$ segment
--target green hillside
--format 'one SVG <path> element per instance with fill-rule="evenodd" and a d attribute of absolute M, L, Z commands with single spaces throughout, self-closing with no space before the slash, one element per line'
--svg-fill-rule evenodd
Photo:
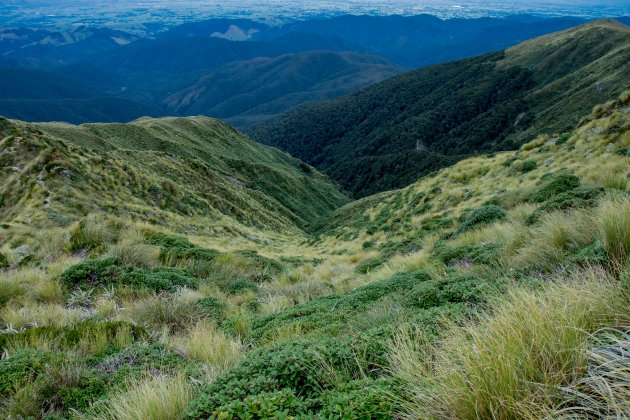
<path fill-rule="evenodd" d="M 0 348 L 0 412 L 6 418 L 107 419 L 144 418 L 412 418 L 416 419 L 628 417 L 628 357 L 630 314 L 630 92 L 596 108 L 568 132 L 552 137 L 542 133 L 515 151 L 474 156 L 419 180 L 404 189 L 385 192 L 330 210 L 346 201 L 322 175 L 277 150 L 254 144 L 227 125 L 207 118 L 142 119 L 129 124 L 96 124 L 77 127 L 61 124 L 28 124 L 2 119 L 0 229 Z M 323 215 L 308 234 L 299 229 L 307 212 Z M 277 198 L 258 174 L 277 185 Z"/>
<path fill-rule="evenodd" d="M 138 220 L 174 227 L 178 223 L 194 226 L 189 229 L 232 226 L 236 229 L 251 227 L 264 230 L 279 229 L 300 232 L 308 227 L 309 223 L 348 201 L 331 182 L 312 168 L 278 150 L 254 143 L 230 126 L 206 117 L 141 119 L 128 124 L 91 124 L 76 126 L 63 123 L 29 124 L 2 119 L 2 179 L 0 216 L 8 225 L 65 226 L 91 213 L 104 213 L 126 214 Z"/>
<path fill-rule="evenodd" d="M 328 51 L 311 51 L 303 53 L 282 55 L 276 58 L 261 57 L 228 65 L 199 79 L 196 83 L 167 97 L 164 102 L 168 109 L 179 115 L 207 115 L 223 119 L 239 127 L 243 127 L 278 114 L 302 103 L 331 99 L 401 73 L 403 69 L 380 57 L 364 54 Z"/>
<path fill-rule="evenodd" d="M 514 149 L 539 132 L 552 133 L 568 129 L 596 104 L 614 98 L 627 88 L 630 75 L 626 58 L 630 52 L 630 28 L 615 21 L 596 21 L 576 28 L 531 40 L 510 49 L 477 57 L 423 68 L 390 79 L 335 100 L 301 107 L 252 128 L 247 132 L 257 141 L 276 146 L 313 165 L 329 175 L 357 197 L 407 185 L 423 175 L 475 153 Z"/>

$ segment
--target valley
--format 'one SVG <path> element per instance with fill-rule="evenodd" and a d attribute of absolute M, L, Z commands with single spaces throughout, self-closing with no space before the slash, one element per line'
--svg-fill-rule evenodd
<path fill-rule="evenodd" d="M 313 50 L 303 46 L 356 41 L 333 33 L 241 42 L 235 50 L 227 39 L 206 39 L 195 33 L 208 24 L 184 26 L 172 39 L 143 40 L 98 54 L 101 68 L 141 69 L 135 90 L 175 75 L 182 76 L 162 104 L 183 114 L 216 114 L 229 122 L 205 116 L 143 115 L 150 92 L 135 96 L 102 96 L 120 78 L 94 73 L 101 86 L 79 77 L 87 64 L 68 65 L 63 72 L 7 66 L 0 81 L 0 112 L 24 109 L 37 101 L 47 101 L 46 113 L 67 122 L 29 122 L 8 115 L 0 120 L 0 417 L 11 419 L 135 420 L 252 419 L 527 419 L 624 418 L 630 415 L 630 86 L 630 28 L 616 20 L 585 22 L 503 49 L 409 71 L 400 63 L 367 51 Z M 100 122 L 83 123 L 79 113 L 71 125 L 62 104 L 89 118 L 101 111 L 99 101 L 115 99 L 129 103 L 102 114 Z M 187 43 L 203 46 L 205 57 L 179 47 Z M 249 138 L 228 121 L 247 128 Z M 17 95 L 27 105 L 11 105 Z"/>

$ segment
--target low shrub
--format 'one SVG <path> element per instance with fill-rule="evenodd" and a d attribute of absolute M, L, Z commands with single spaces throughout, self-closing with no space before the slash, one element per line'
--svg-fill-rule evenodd
<path fill-rule="evenodd" d="M 303 415 L 307 410 L 307 404 L 290 389 L 266 392 L 255 395 L 250 395 L 242 400 L 232 401 L 219 407 L 213 411 L 214 418 L 230 420 L 235 419 L 271 419 L 290 418 L 294 416 Z"/>
<path fill-rule="evenodd" d="M 457 229 L 455 234 L 460 234 L 475 228 L 486 226 L 495 222 L 505 220 L 507 217 L 507 211 L 500 207 L 495 205 L 487 205 L 475 209 Z"/>
<path fill-rule="evenodd" d="M 215 320 L 219 322 L 223 321 L 225 317 L 225 312 L 227 308 L 227 304 L 221 301 L 215 297 L 209 296 L 196 300 L 193 304 L 198 310 L 199 313 L 204 316 Z"/>
<path fill-rule="evenodd" d="M 354 340 L 344 339 L 322 340 L 299 340 L 261 348 L 250 353 L 236 366 L 220 375 L 202 390 L 200 396 L 185 410 L 184 417 L 188 419 L 199 419 L 211 417 L 214 412 L 220 410 L 229 410 L 228 406 L 232 403 L 235 409 L 246 410 L 248 405 L 243 406 L 235 401 L 260 401 L 259 395 L 266 401 L 276 397 L 274 405 L 284 410 L 302 409 L 298 402 L 289 397 L 283 399 L 276 394 L 278 390 L 300 396 L 304 401 L 315 400 L 326 391 L 334 388 L 334 383 L 322 370 L 337 372 L 351 380 L 353 375 L 360 376 L 361 370 L 375 378 L 382 374 L 384 364 L 383 353 L 384 347 L 375 340 L 358 338 Z M 311 404 L 313 409 L 318 408 L 316 401 Z M 370 355 L 367 359 L 363 355 Z"/>
<path fill-rule="evenodd" d="M 603 187 L 579 187 L 559 194 L 547 201 L 537 209 L 526 219 L 526 223 L 531 225 L 537 222 L 544 213 L 555 211 L 590 207 L 594 207 L 598 202 L 600 197 L 604 194 L 605 190 Z"/>
<path fill-rule="evenodd" d="M 554 179 L 538 190 L 530 197 L 529 202 L 532 203 L 542 203 L 560 194 L 574 189 L 580 186 L 579 178 L 573 175 L 564 174 L 554 176 Z"/>
<path fill-rule="evenodd" d="M 98 259 L 87 259 L 70 267 L 58 277 L 66 290 L 95 288 L 114 284 L 129 285 L 139 288 L 147 288 L 155 292 L 166 291 L 173 292 L 178 287 L 184 287 L 196 288 L 199 280 L 191 276 L 187 270 L 179 268 L 167 267 L 157 267 L 151 270 L 123 264 L 121 260 L 111 257 Z"/>
<path fill-rule="evenodd" d="M 376 269 L 388 261 L 384 258 L 372 258 L 362 263 L 356 267 L 355 271 L 361 274 L 365 274 L 372 271 Z"/>
<path fill-rule="evenodd" d="M 615 155 L 624 156 L 630 156 L 630 146 L 625 146 L 627 147 L 618 148 L 613 152 Z"/>
<path fill-rule="evenodd" d="M 226 292 L 233 295 L 246 291 L 251 291 L 255 292 L 258 290 L 258 286 L 254 283 L 251 282 L 244 279 L 237 279 L 230 282 L 226 285 Z"/>
<path fill-rule="evenodd" d="M 6 256 L 4 254 L 0 253 L 0 269 L 5 268 L 9 266 L 8 260 Z"/>
<path fill-rule="evenodd" d="M 502 251 L 502 245 L 491 243 L 487 243 L 476 245 L 469 245 L 457 247 L 452 247 L 443 241 L 438 241 L 434 246 L 432 253 L 434 257 L 448 265 L 459 264 L 480 264 L 491 265 L 498 264 L 500 260 Z"/>
<path fill-rule="evenodd" d="M 477 277 L 462 275 L 464 276 L 447 277 L 439 279 L 425 281 L 414 287 L 408 294 L 406 300 L 406 304 L 412 306 L 424 309 L 441 306 L 451 303 L 466 302 L 479 302 L 490 289 L 488 283 L 483 279 Z"/>
<path fill-rule="evenodd" d="M 13 352 L 7 357 L 0 360 L 0 395 L 3 397 L 8 397 L 14 394 L 16 390 L 37 379 L 37 377 L 45 371 L 48 364 L 55 363 L 60 363 L 66 360 L 66 355 L 45 350 L 24 349 Z"/>
<path fill-rule="evenodd" d="M 390 379 L 362 379 L 340 384 L 340 386 L 324 393 L 319 400 L 322 407 L 317 412 L 318 418 L 333 419 L 390 419 L 395 417 L 394 413 L 397 408 L 394 398 L 402 399 L 404 390 Z"/>
<path fill-rule="evenodd" d="M 530 172 L 536 169 L 537 167 L 537 163 L 534 161 L 524 161 L 521 165 L 521 169 L 520 167 L 521 172 L 525 173 Z"/>
<path fill-rule="evenodd" d="M 159 232 L 151 236 L 148 243 L 161 246 L 160 255 L 160 259 L 164 264 L 173 263 L 178 260 L 194 259 L 210 261 L 214 260 L 221 252 L 213 249 L 204 248 L 191 243 L 185 238 L 180 236 L 170 235 Z"/>

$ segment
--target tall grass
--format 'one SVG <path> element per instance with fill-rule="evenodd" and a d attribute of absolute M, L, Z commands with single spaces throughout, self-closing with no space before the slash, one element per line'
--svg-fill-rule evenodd
<path fill-rule="evenodd" d="M 618 419 L 630 418 L 630 331 L 606 330 L 596 336 L 594 346 L 588 351 L 588 368 L 584 375 L 562 390 L 567 399 L 562 402 L 554 413 L 554 417 L 565 419 L 587 418 Z"/>
<path fill-rule="evenodd" d="M 613 196 L 602 202 L 600 209 L 599 223 L 604 244 L 612 260 L 622 269 L 630 264 L 630 198 L 623 196 Z"/>
<path fill-rule="evenodd" d="M 241 358 L 243 347 L 239 340 L 234 340 L 230 338 L 222 331 L 218 329 L 213 323 L 205 321 L 201 321 L 194 326 L 187 335 L 180 335 L 165 337 L 165 341 L 170 345 L 178 349 L 190 357 L 199 358 L 209 365 L 213 367 L 215 372 L 218 373 L 232 366 Z"/>
<path fill-rule="evenodd" d="M 605 273 L 598 270 L 574 274 L 574 278 L 567 283 L 561 281 L 550 285 L 539 293 L 521 289 L 514 290 L 497 307 L 494 313 L 482 316 L 479 324 L 463 327 L 452 326 L 446 333 L 446 338 L 438 345 L 430 346 L 420 353 L 418 343 L 408 334 L 402 333 L 394 341 L 391 348 L 391 359 L 395 374 L 405 380 L 413 397 L 412 401 L 404 404 L 401 416 L 405 418 L 450 419 L 509 419 L 524 418 L 543 419 L 562 398 L 561 389 L 571 384 L 585 372 L 588 359 L 588 342 L 590 334 L 602 328 L 623 326 L 630 322 L 628 295 Z"/>
<path fill-rule="evenodd" d="M 183 377 L 169 378 L 161 377 L 140 384 L 114 394 L 107 401 L 98 404 L 86 413 L 73 412 L 73 419 L 80 420 L 176 420 L 180 418 L 183 411 L 188 405 L 194 396 L 194 390 Z"/>

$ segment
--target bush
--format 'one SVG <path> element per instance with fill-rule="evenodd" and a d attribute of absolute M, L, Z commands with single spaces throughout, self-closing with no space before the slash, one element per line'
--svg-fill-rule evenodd
<path fill-rule="evenodd" d="M 165 267 L 159 267 L 149 270 L 124 264 L 117 258 L 110 257 L 98 259 L 87 259 L 69 268 L 58 277 L 66 290 L 94 288 L 114 284 L 129 285 L 140 288 L 147 288 L 155 292 L 164 291 L 174 292 L 177 287 L 197 287 L 199 280 L 191 276 L 187 270 L 179 268 Z"/>
<path fill-rule="evenodd" d="M 4 397 L 8 397 L 15 394 L 16 390 L 24 386 L 29 382 L 33 381 L 41 374 L 45 371 L 47 365 L 51 363 L 60 363 L 66 359 L 65 355 L 49 351 L 25 349 L 12 352 L 11 356 L 0 360 L 0 395 Z"/>
<path fill-rule="evenodd" d="M 161 246 L 160 255 L 160 260 L 164 263 L 172 263 L 178 260 L 193 259 L 211 261 L 215 259 L 220 253 L 219 251 L 200 247 L 189 242 L 186 238 L 178 236 L 166 234 L 159 232 L 151 236 L 149 243 Z"/>
<path fill-rule="evenodd" d="M 625 146 L 627 147 L 618 148 L 613 152 L 615 155 L 624 156 L 630 156 L 630 146 Z"/>
<path fill-rule="evenodd" d="M 214 297 L 210 296 L 196 300 L 193 304 L 198 310 L 200 314 L 207 317 L 215 320 L 219 322 L 223 321 L 227 307 L 227 304 Z"/>
<path fill-rule="evenodd" d="M 578 178 L 573 175 L 562 174 L 554 177 L 554 179 L 534 193 L 529 200 L 530 203 L 542 203 L 560 194 L 571 190 L 580 186 L 580 182 Z"/>
<path fill-rule="evenodd" d="M 507 219 L 507 211 L 500 207 L 495 205 L 489 205 L 487 206 L 483 206 L 473 211 L 467 219 L 462 223 L 460 225 L 456 231 L 456 234 L 460 234 L 475 228 L 486 226 L 497 221 L 501 221 Z"/>
<path fill-rule="evenodd" d="M 0 269 L 5 268 L 9 266 L 8 260 L 6 256 L 4 254 L 0 253 Z"/>
<path fill-rule="evenodd" d="M 502 248 L 500 244 L 488 243 L 477 245 L 469 245 L 457 247 L 451 247 L 443 241 L 437 241 L 432 251 L 433 256 L 448 265 L 459 263 L 494 265 L 499 263 L 501 256 Z"/>
<path fill-rule="evenodd" d="M 485 280 L 472 276 L 467 276 L 448 277 L 435 280 L 429 280 L 418 285 L 411 290 L 406 299 L 406 304 L 417 308 L 426 309 L 445 305 L 449 303 L 466 302 L 478 302 L 482 300 L 483 296 L 489 289 L 489 285 Z"/>
<path fill-rule="evenodd" d="M 254 292 L 258 291 L 258 286 L 251 282 L 244 279 L 237 279 L 228 283 L 226 287 L 226 292 L 233 295 L 245 291 L 250 290 Z"/>
<path fill-rule="evenodd" d="M 536 169 L 537 167 L 537 165 L 535 161 L 524 161 L 521 166 L 520 170 L 524 173 L 530 172 Z"/>
<path fill-rule="evenodd" d="M 255 395 L 250 395 L 242 400 L 236 400 L 219 407 L 213 412 L 214 418 L 230 420 L 235 419 L 284 419 L 306 413 L 307 404 L 300 398 L 290 389 L 286 389 L 272 392 L 265 392 Z"/>
<path fill-rule="evenodd" d="M 365 261 L 356 267 L 355 271 L 361 274 L 365 274 L 372 271 L 376 269 L 387 262 L 387 260 L 383 258 L 373 258 Z"/>
<path fill-rule="evenodd" d="M 384 347 L 375 340 L 361 339 L 353 340 L 344 339 L 322 340 L 303 340 L 284 343 L 258 349 L 252 352 L 235 367 L 220 375 L 202 390 L 201 394 L 186 411 L 184 417 L 190 419 L 198 419 L 211 417 L 212 413 L 221 409 L 226 410 L 230 404 L 241 409 L 247 408 L 235 402 L 246 400 L 250 402 L 260 401 L 259 396 L 266 401 L 279 395 L 265 395 L 274 394 L 279 390 L 301 396 L 306 401 L 316 399 L 327 390 L 331 389 L 335 386 L 322 370 L 323 367 L 340 375 L 347 376 L 351 372 L 357 370 L 357 377 L 360 370 L 376 377 L 382 374 L 384 361 L 382 357 Z M 287 400 L 276 398 L 274 405 L 282 409 L 297 409 L 299 403 L 289 397 Z M 358 355 L 370 355 L 369 359 L 359 359 Z"/>
<path fill-rule="evenodd" d="M 590 207 L 597 205 L 599 199 L 606 190 L 602 187 L 578 187 L 566 192 L 561 193 L 549 200 L 545 202 L 542 206 L 537 209 L 526 219 L 526 223 L 531 225 L 537 222 L 543 214 L 547 212 L 572 209 Z"/>
<path fill-rule="evenodd" d="M 393 400 L 392 396 L 402 397 L 403 389 L 390 380 L 384 379 L 373 380 L 369 379 L 363 379 L 340 384 L 338 388 L 325 392 L 320 399 L 322 407 L 317 413 L 318 418 L 331 419 L 388 419 L 395 418 L 394 412 L 397 408 Z"/>

